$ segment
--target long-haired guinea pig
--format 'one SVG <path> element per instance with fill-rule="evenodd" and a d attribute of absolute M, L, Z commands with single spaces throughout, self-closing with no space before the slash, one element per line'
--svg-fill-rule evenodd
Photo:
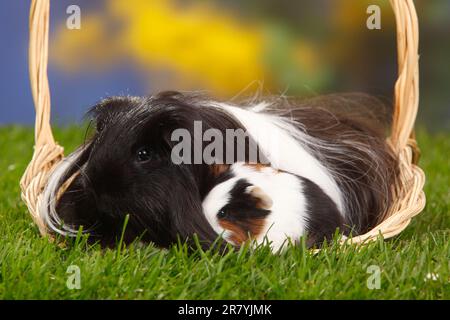
<path fill-rule="evenodd" d="M 231 150 L 246 149 L 242 157 L 232 152 L 225 163 L 248 162 L 253 147 L 259 150 L 256 162 L 302 177 L 302 179 L 286 179 L 291 183 L 301 181 L 304 196 L 308 203 L 308 188 L 320 190 L 329 207 L 342 214 L 354 235 L 367 231 L 380 221 L 392 202 L 391 186 L 397 176 L 397 161 L 385 141 L 385 132 L 374 125 L 377 119 L 339 108 L 345 106 L 354 105 L 354 110 L 361 108 L 368 110 L 378 102 L 374 99 L 357 96 L 328 96 L 300 102 L 281 99 L 245 103 L 241 106 L 217 102 L 205 97 L 173 92 L 167 92 L 146 98 L 132 97 L 113 97 L 100 102 L 89 114 L 95 124 L 96 129 L 89 139 L 57 166 L 50 175 L 38 211 L 49 232 L 70 236 L 76 235 L 80 227 L 90 234 L 89 238 L 106 246 L 114 245 L 121 236 L 127 215 L 129 219 L 122 239 L 127 242 L 137 239 L 164 247 L 189 239 L 196 235 L 205 248 L 209 247 L 219 236 L 204 214 L 202 204 L 209 193 L 220 181 L 219 177 L 228 169 L 218 154 L 216 160 L 197 163 L 175 163 L 170 155 L 179 142 L 173 139 L 173 131 L 182 128 L 190 134 L 193 146 L 190 152 L 193 157 L 200 155 L 209 145 L 210 139 L 198 138 L 196 123 L 201 123 L 201 134 L 211 129 L 225 136 L 228 130 L 241 130 L 249 136 L 244 143 L 233 140 Z M 225 138 L 219 145 L 223 145 L 225 150 L 230 150 Z"/>
<path fill-rule="evenodd" d="M 295 243 L 303 236 L 307 235 L 307 246 L 319 246 L 326 239 L 331 239 L 336 230 L 345 231 L 345 215 L 339 211 L 333 200 L 316 184 L 309 179 L 285 172 L 266 166 L 241 163 L 235 163 L 219 178 L 220 182 L 212 189 L 203 201 L 204 213 L 214 230 L 228 242 L 238 247 L 248 240 L 253 240 L 253 243 L 260 244 L 267 241 L 274 251 L 278 251 L 289 241 Z"/>

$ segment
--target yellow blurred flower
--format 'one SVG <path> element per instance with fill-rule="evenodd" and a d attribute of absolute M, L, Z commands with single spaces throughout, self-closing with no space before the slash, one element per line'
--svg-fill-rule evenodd
<path fill-rule="evenodd" d="M 267 26 L 259 22 L 243 22 L 234 15 L 206 1 L 144 0 L 110 0 L 105 2 L 104 12 L 94 12 L 82 13 L 82 30 L 67 30 L 64 26 L 58 30 L 52 44 L 53 60 L 66 71 L 103 69 L 124 60 L 132 62 L 147 74 L 153 89 L 176 89 L 180 90 L 205 89 L 216 95 L 227 97 L 233 96 L 254 83 L 264 83 L 264 89 L 274 92 L 281 91 L 276 86 L 285 87 L 286 72 L 294 76 L 289 76 L 289 82 L 298 74 L 312 78 L 318 73 L 319 59 L 313 47 L 309 43 L 297 39 L 285 47 L 280 47 L 268 34 Z M 285 57 L 278 55 L 278 61 L 269 61 L 270 52 L 276 52 L 281 50 L 286 53 Z"/>

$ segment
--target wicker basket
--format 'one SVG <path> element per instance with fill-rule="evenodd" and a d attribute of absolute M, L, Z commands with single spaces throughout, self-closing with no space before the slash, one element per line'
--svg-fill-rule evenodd
<path fill-rule="evenodd" d="M 418 39 L 419 35 L 416 11 L 412 0 L 390 0 L 391 4 L 395 14 L 397 27 L 398 63 L 398 79 L 395 86 L 395 107 L 391 135 L 388 139 L 389 144 L 400 159 L 400 178 L 398 184 L 392 187 L 396 198 L 384 221 L 367 233 L 350 239 L 354 243 L 361 243 L 376 239 L 380 234 L 385 238 L 393 237 L 405 229 L 413 217 L 422 211 L 425 205 L 425 195 L 423 191 L 425 176 L 422 170 L 416 165 L 419 157 L 419 152 L 415 138 L 413 129 L 418 109 L 419 87 L 418 48 Z M 42 194 L 49 175 L 54 166 L 63 159 L 64 155 L 62 147 L 55 142 L 50 125 L 50 94 L 47 73 L 49 20 L 50 0 L 32 0 L 30 12 L 29 68 L 32 92 L 36 111 L 35 134 L 35 148 L 33 157 L 20 182 L 22 193 L 22 197 L 41 233 L 45 235 L 48 231 L 38 212 L 39 205 L 42 200 Z"/>

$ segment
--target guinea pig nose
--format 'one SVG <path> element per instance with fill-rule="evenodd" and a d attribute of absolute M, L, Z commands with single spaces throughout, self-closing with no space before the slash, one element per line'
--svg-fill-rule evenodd
<path fill-rule="evenodd" d="M 96 182 L 94 186 L 94 190 L 98 197 L 100 198 L 104 197 L 113 198 L 115 194 L 120 194 L 123 190 L 121 189 L 119 180 L 113 179 L 110 178 L 105 181 L 100 181 Z"/>
<path fill-rule="evenodd" d="M 121 191 L 122 181 L 122 176 L 120 173 L 120 169 L 116 166 L 105 165 L 103 166 L 94 168 L 90 168 L 88 175 L 90 182 L 92 188 L 96 195 L 98 196 L 104 193 L 109 194 L 119 193 Z"/>

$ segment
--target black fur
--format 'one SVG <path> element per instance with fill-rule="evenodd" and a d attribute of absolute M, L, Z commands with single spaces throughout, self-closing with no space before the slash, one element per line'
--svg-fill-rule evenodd
<path fill-rule="evenodd" d="M 125 216 L 129 213 L 129 220 L 124 239 L 129 242 L 140 236 L 143 241 L 150 241 L 159 246 L 166 247 L 177 241 L 178 236 L 184 240 L 196 234 L 206 247 L 217 238 L 217 234 L 210 227 L 202 213 L 201 201 L 212 186 L 213 177 L 209 166 L 204 164 L 173 164 L 170 158 L 170 154 L 173 143 L 169 137 L 174 129 L 185 128 L 192 131 L 195 119 L 203 122 L 203 129 L 216 128 L 223 131 L 228 128 L 243 128 L 237 121 L 217 109 L 203 108 L 175 93 L 165 93 L 153 98 L 113 98 L 103 101 L 89 113 L 96 122 L 97 131 L 87 143 L 81 155 L 71 168 L 67 176 L 80 169 L 80 173 L 63 194 L 57 205 L 57 212 L 66 225 L 76 228 L 81 225 L 86 229 L 91 230 L 91 239 L 99 241 L 105 245 L 113 245 L 120 236 Z M 136 157 L 136 153 L 143 145 L 150 149 L 151 159 L 140 163 Z"/>
<path fill-rule="evenodd" d="M 234 222 L 238 224 L 242 223 L 248 220 L 257 219 L 262 219 L 271 213 L 269 209 L 259 208 L 258 203 L 259 199 L 257 199 L 247 192 L 245 191 L 249 187 L 253 185 L 245 179 L 239 179 L 232 188 L 230 192 L 230 200 L 221 210 L 225 211 L 225 216 L 220 218 Z M 241 225 L 242 229 L 248 231 L 250 230 L 250 226 Z"/>
<path fill-rule="evenodd" d="M 330 240 L 338 228 L 342 232 L 346 232 L 346 228 L 344 228 L 344 220 L 335 203 L 318 185 L 306 178 L 302 177 L 297 177 L 300 179 L 303 186 L 303 191 L 306 201 L 308 216 L 306 225 L 307 237 L 307 246 L 310 247 L 315 246 L 319 247 L 323 242 L 325 240 Z"/>

